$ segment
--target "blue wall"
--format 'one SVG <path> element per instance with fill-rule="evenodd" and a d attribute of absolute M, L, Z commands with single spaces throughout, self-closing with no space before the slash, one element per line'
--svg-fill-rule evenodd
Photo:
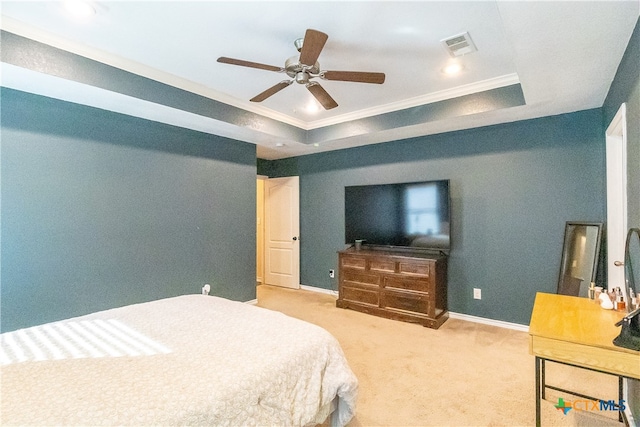
<path fill-rule="evenodd" d="M 386 143 L 275 161 L 259 161 L 259 173 L 271 176 L 300 175 L 301 284 L 335 290 L 337 281 L 328 277 L 327 270 L 337 267 L 337 251 L 344 248 L 344 187 L 350 185 L 444 179 L 451 179 L 452 217 L 452 246 L 449 265 L 449 307 L 450 311 L 528 325 L 535 294 L 539 291 L 556 292 L 565 221 L 605 221 L 605 146 L 601 110 L 595 109 L 576 113 Z M 482 288 L 482 300 L 473 300 L 473 288 Z"/>
<path fill-rule="evenodd" d="M 6 331 L 123 305 L 189 293 L 198 293 L 203 284 L 210 283 L 214 294 L 241 301 L 255 299 L 255 200 L 256 159 L 254 145 L 2 88 L 1 181 L 2 185 L 1 264 L 1 328 Z"/>

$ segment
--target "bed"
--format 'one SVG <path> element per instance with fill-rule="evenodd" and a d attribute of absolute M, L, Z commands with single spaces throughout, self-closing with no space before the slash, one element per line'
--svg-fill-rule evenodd
<path fill-rule="evenodd" d="M 277 312 L 212 296 L 187 295 L 103 311 L 80 317 L 2 334 L 0 357 L 1 369 L 1 425 L 201 425 L 222 426 L 257 425 L 306 426 L 329 422 L 333 425 L 344 426 L 354 415 L 358 383 L 337 341 L 324 329 Z"/>

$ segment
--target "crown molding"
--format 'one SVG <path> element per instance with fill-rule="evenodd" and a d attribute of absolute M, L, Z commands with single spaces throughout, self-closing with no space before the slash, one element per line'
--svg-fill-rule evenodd
<path fill-rule="evenodd" d="M 307 131 L 309 130 L 374 116 L 446 100 L 520 83 L 517 73 L 513 73 L 506 75 L 497 77 L 441 91 L 426 94 L 396 102 L 361 110 L 327 119 L 315 121 L 308 123 Z"/>

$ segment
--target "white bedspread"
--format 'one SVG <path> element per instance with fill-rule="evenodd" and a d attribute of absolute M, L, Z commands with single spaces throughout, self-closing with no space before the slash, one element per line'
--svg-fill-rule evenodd
<path fill-rule="evenodd" d="M 114 309 L 64 321 L 2 334 L 1 369 L 1 425 L 202 425 L 221 426 L 260 425 L 301 426 L 322 423 L 329 413 L 330 403 L 337 394 L 340 398 L 338 424 L 345 425 L 354 416 L 357 382 L 336 339 L 320 327 L 268 310 L 211 296 L 188 295 Z"/>

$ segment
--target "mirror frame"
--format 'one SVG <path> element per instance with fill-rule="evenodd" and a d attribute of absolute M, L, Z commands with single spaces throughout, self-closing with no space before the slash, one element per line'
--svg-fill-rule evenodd
<path fill-rule="evenodd" d="M 586 222 L 566 221 L 565 228 L 562 253 L 556 293 L 561 294 L 564 272 L 565 274 L 565 265 L 567 260 L 569 233 L 572 227 L 576 226 L 595 227 L 597 230 L 595 246 L 595 251 L 592 268 L 591 269 L 591 275 L 588 279 L 587 286 L 596 279 L 597 270 L 600 256 L 600 248 L 602 237 L 603 223 L 599 222 Z M 573 296 L 580 296 L 578 291 L 578 294 Z"/>

